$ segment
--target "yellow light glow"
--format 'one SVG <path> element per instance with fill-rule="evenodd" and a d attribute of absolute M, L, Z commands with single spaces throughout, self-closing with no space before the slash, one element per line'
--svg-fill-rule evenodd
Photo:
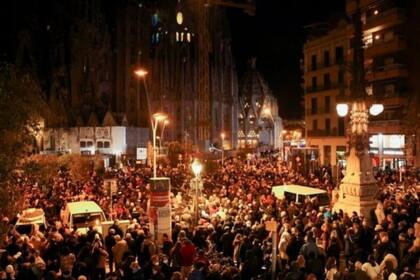
<path fill-rule="evenodd" d="M 197 178 L 199 176 L 201 172 L 203 167 L 201 163 L 197 160 L 199 159 L 195 159 L 192 164 L 192 168 L 193 172 Z"/>
<path fill-rule="evenodd" d="M 164 113 L 154 113 L 152 117 L 157 121 L 163 121 L 167 119 L 169 117 Z"/>
<path fill-rule="evenodd" d="M 138 69 L 133 72 L 139 77 L 144 77 L 149 73 L 145 70 L 143 69 Z"/>
<path fill-rule="evenodd" d="M 375 40 L 378 40 L 382 37 L 378 34 L 376 35 L 375 36 Z"/>
<path fill-rule="evenodd" d="M 376 15 L 380 12 L 377 10 L 376 10 L 374 11 L 374 15 Z"/>
<path fill-rule="evenodd" d="M 264 114 L 266 115 L 270 115 L 271 113 L 271 112 L 270 108 L 265 108 L 263 111 Z"/>
<path fill-rule="evenodd" d="M 225 133 L 222 132 L 221 135 L 221 137 L 224 141 L 225 137 Z"/>
<path fill-rule="evenodd" d="M 178 12 L 176 16 L 176 20 L 178 24 L 178 25 L 182 25 L 183 21 L 183 14 L 180 12 Z"/>

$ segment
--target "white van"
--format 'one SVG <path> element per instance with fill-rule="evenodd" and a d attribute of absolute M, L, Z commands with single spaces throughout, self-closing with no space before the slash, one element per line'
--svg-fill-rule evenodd
<path fill-rule="evenodd" d="M 27 234 L 27 235 L 31 233 L 33 229 L 33 225 L 37 225 L 38 226 L 40 231 L 45 231 L 47 224 L 46 222 L 44 210 L 40 208 L 29 208 L 27 209 L 22 211 L 22 212 L 19 216 L 15 226 L 16 231 L 20 233 L 21 234 Z"/>
<path fill-rule="evenodd" d="M 73 202 L 67 203 L 65 210 L 62 212 L 61 217 L 63 224 L 69 226 L 70 228 L 77 227 L 77 231 L 81 233 L 87 233 L 89 226 L 93 226 L 98 232 L 102 233 L 102 223 L 106 221 L 106 217 L 103 211 L 98 204 L 93 201 L 79 201 L 77 202 Z"/>
<path fill-rule="evenodd" d="M 297 203 L 303 203 L 306 198 L 312 199 L 316 197 L 318 200 L 320 206 L 330 206 L 330 200 L 328 195 L 326 191 L 321 189 L 293 184 L 291 185 L 272 186 L 272 193 L 279 199 L 285 199 L 290 202 L 293 201 Z"/>

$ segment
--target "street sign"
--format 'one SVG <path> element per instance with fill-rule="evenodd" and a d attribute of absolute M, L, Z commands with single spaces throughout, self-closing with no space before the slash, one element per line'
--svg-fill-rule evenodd
<path fill-rule="evenodd" d="M 108 179 L 104 180 L 104 185 L 109 191 L 111 195 L 117 192 L 117 180 L 115 179 Z"/>
<path fill-rule="evenodd" d="M 147 158 L 147 148 L 143 147 L 138 147 L 136 153 L 136 159 L 139 160 L 146 160 Z"/>

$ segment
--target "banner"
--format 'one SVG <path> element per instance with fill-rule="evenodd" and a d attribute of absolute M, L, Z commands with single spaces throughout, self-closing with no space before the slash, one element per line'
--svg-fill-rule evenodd
<path fill-rule="evenodd" d="M 138 147 L 136 151 L 136 159 L 139 160 L 144 160 L 144 162 L 147 158 L 147 148 L 143 147 Z"/>
<path fill-rule="evenodd" d="M 165 233 L 171 238 L 171 214 L 170 191 L 170 179 L 165 177 L 163 178 L 151 178 L 151 194 L 149 208 L 149 218 L 151 223 L 153 223 L 154 232 L 154 238 L 160 245 L 162 241 L 162 237 Z"/>

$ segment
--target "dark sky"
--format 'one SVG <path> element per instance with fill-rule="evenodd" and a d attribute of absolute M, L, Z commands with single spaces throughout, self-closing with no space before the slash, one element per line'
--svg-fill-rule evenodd
<path fill-rule="evenodd" d="M 304 26 L 317 22 L 327 21 L 331 16 L 345 12 L 345 0 L 256 0 L 256 15 L 251 17 L 238 10 L 230 9 L 228 13 L 231 25 L 234 55 L 237 63 L 239 77 L 243 74 L 247 67 L 247 60 L 253 56 L 257 57 L 257 67 L 268 83 L 274 94 L 278 98 L 280 115 L 287 119 L 302 117 L 303 112 L 299 105 L 302 94 L 301 83 L 300 60 L 302 56 L 302 48 L 305 41 L 305 31 Z"/>

